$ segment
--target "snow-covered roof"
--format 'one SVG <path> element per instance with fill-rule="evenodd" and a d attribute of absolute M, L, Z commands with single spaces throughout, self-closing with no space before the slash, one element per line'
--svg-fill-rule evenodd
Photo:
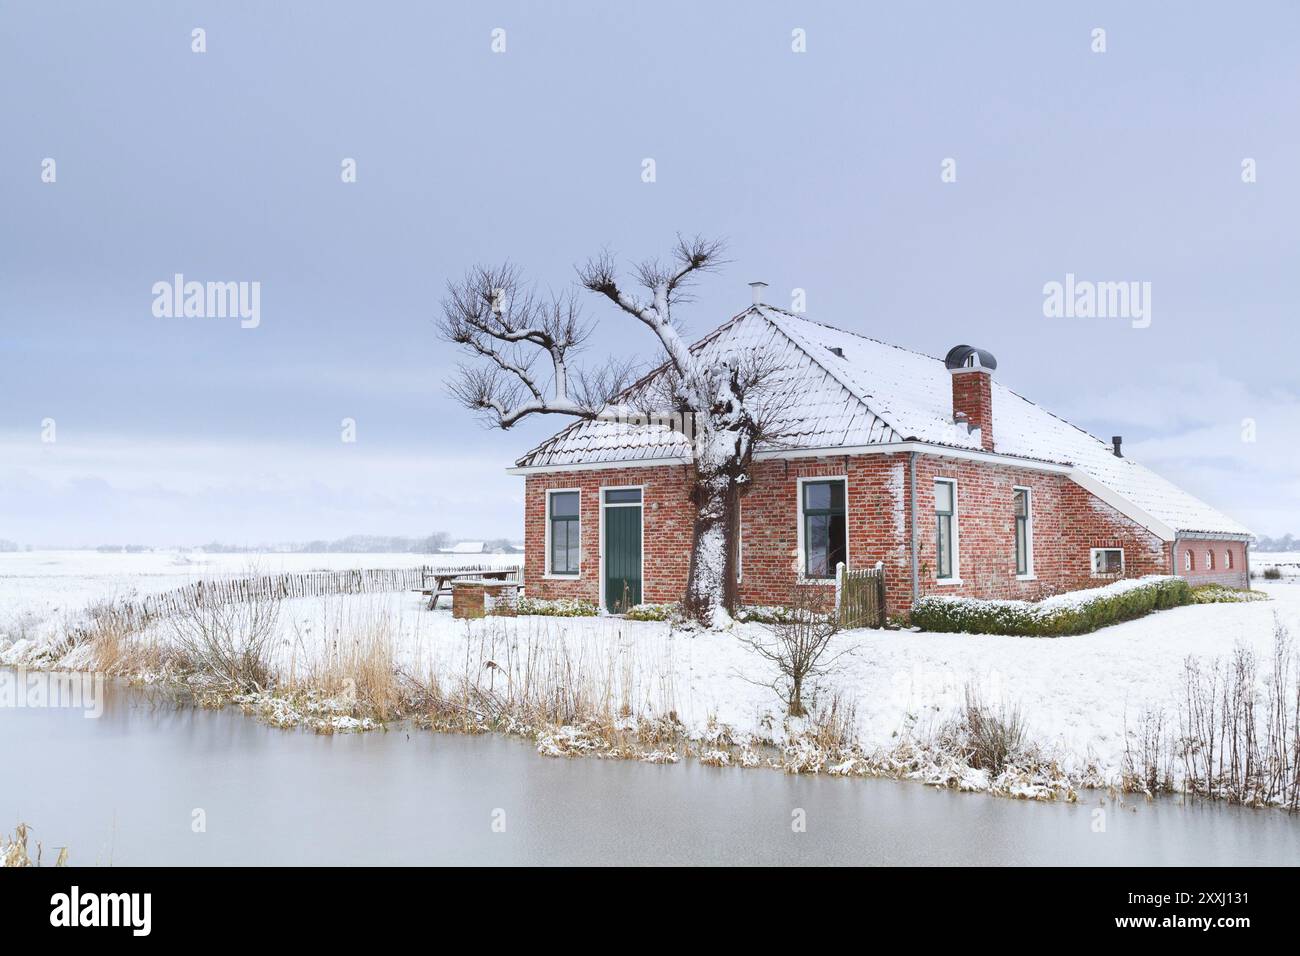
<path fill-rule="evenodd" d="M 462 542 L 458 542 L 448 549 L 446 549 L 447 553 L 462 554 L 478 554 L 484 551 L 485 542 L 480 541 L 466 541 Z"/>
<path fill-rule="evenodd" d="M 761 352 L 780 369 L 764 393 L 765 404 L 777 410 L 774 431 L 782 435 L 779 448 L 765 449 L 768 454 L 893 444 L 910 441 L 982 453 L 979 434 L 953 422 L 951 376 L 941 359 L 830 327 L 764 304 L 748 309 L 691 347 L 704 360 L 723 353 Z M 995 454 L 1069 467 L 1074 480 L 1168 538 L 1174 533 L 1250 534 L 1249 530 L 1130 458 L 1116 457 L 1109 445 L 1006 388 L 995 377 L 992 385 Z M 577 421 L 520 458 L 518 467 L 531 469 L 668 460 L 689 461 L 690 449 L 683 435 L 663 425 L 630 425 L 612 421 Z"/>

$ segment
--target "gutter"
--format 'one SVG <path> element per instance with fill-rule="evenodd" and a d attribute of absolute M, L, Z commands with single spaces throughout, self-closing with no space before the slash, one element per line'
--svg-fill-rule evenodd
<path fill-rule="evenodd" d="M 910 451 L 909 456 L 909 501 L 910 523 L 910 571 L 912 598 L 913 606 L 919 599 L 919 579 L 916 504 L 916 451 Z"/>
<path fill-rule="evenodd" d="M 885 455 L 909 452 L 956 459 L 979 461 L 1010 466 L 1026 470 L 1069 475 L 1077 469 L 1068 464 L 995 453 L 976 448 L 968 449 L 907 439 L 899 441 L 859 446 L 835 446 L 800 449 L 777 449 L 755 452 L 754 461 L 791 460 L 803 458 L 872 455 Z M 516 465 L 505 470 L 509 475 L 524 475 L 555 472 L 691 464 L 690 456 L 670 456 L 661 457 L 544 465 Z"/>

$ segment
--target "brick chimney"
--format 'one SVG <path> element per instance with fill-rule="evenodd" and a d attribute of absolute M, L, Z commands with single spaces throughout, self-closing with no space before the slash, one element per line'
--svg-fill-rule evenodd
<path fill-rule="evenodd" d="M 990 353 L 967 346 L 957 346 L 948 353 L 945 363 L 951 375 L 953 414 L 954 422 L 964 423 L 971 429 L 980 429 L 981 447 L 987 451 L 994 451 L 991 387 L 991 371 L 996 368 L 996 361 Z"/>

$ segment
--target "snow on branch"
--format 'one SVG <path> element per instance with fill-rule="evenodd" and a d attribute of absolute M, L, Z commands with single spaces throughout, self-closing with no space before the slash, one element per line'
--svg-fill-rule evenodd
<path fill-rule="evenodd" d="M 569 357 L 581 349 L 591 333 L 591 326 L 583 321 L 576 297 L 570 293 L 543 299 L 522 286 L 517 268 L 508 264 L 497 268 L 475 267 L 460 282 L 449 282 L 437 328 L 441 337 L 481 360 L 483 364 L 462 364 L 448 386 L 452 394 L 466 407 L 485 414 L 489 422 L 505 430 L 531 414 L 561 414 L 592 419 L 631 379 L 632 365 L 611 361 L 593 371 L 570 372 Z M 536 366 L 541 356 L 549 358 L 549 382 Z"/>
<path fill-rule="evenodd" d="M 606 250 L 578 268 L 579 282 L 589 290 L 605 296 L 626 312 L 644 323 L 657 335 L 676 373 L 692 387 L 698 386 L 689 349 L 678 328 L 673 325 L 671 312 L 673 305 L 690 300 L 686 291 L 697 274 L 714 270 L 722 264 L 723 241 L 696 237 L 689 240 L 679 235 L 670 261 L 665 264 L 656 259 L 644 260 L 634 268 L 638 284 L 650 295 L 647 301 L 619 287 L 616 268 L 612 255 Z"/>

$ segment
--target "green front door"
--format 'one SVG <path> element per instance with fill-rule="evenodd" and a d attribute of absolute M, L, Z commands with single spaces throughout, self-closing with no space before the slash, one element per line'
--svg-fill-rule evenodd
<path fill-rule="evenodd" d="M 604 549 L 605 601 L 607 609 L 614 613 L 622 613 L 641 602 L 642 565 L 641 530 L 642 508 L 639 504 L 622 504 L 606 507 L 604 513 L 605 535 Z"/>

